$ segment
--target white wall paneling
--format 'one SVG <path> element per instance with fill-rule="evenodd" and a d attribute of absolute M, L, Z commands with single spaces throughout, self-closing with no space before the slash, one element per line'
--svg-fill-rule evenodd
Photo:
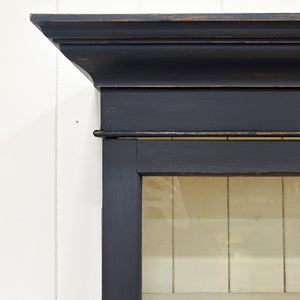
<path fill-rule="evenodd" d="M 74 1 L 70 0 L 58 0 L 58 7 L 59 13 L 83 13 L 98 14 L 129 13 L 139 13 L 140 7 L 140 0 L 108 0 L 110 1 L 104 0 L 87 0 L 83 1 L 77 0 Z"/>
<path fill-rule="evenodd" d="M 280 13 L 293 12 L 300 12 L 300 2 L 297 0 L 288 0 L 284 1 L 278 0 L 245 0 L 241 1 L 233 0 L 222 0 L 223 12 L 242 13 L 252 13 L 250 12 L 258 13 L 263 12 L 267 13 L 276 12 Z"/>
<path fill-rule="evenodd" d="M 58 237 L 58 295 L 61 300 L 101 299 L 101 176 L 101 148 L 102 140 L 94 137 L 92 133 L 94 129 L 99 128 L 99 104 L 100 96 L 91 83 L 68 61 L 61 55 L 59 55 L 58 64 L 58 163 L 57 167 L 58 181 L 58 215 L 57 219 Z"/>
<path fill-rule="evenodd" d="M 178 1 L 166 0 L 162 1 L 158 0 L 140 0 L 141 10 L 142 13 L 217 13 L 222 11 L 222 0 L 216 0 L 204 1 L 194 0 Z"/>
<path fill-rule="evenodd" d="M 1 49 L 1 93 L 0 100 L 1 104 L 0 115 L 0 184 L 0 298 L 7 300 L 23 299 L 28 300 L 53 300 L 55 296 L 55 101 L 56 71 L 55 56 L 56 50 L 34 25 L 30 23 L 29 13 L 42 10 L 54 13 L 56 9 L 56 4 L 54 0 L 38 0 L 19 1 L 14 0 L 7 2 L 2 2 L 2 11 L 0 31 L 2 36 Z"/>

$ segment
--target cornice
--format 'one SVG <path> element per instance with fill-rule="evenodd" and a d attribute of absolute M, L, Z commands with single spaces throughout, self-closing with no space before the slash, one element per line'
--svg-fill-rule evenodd
<path fill-rule="evenodd" d="M 31 20 L 60 50 L 69 59 L 87 76 L 93 81 L 96 87 L 242 87 L 300 87 L 300 14 L 184 14 L 162 15 L 157 14 L 143 15 L 85 15 L 33 14 Z"/>

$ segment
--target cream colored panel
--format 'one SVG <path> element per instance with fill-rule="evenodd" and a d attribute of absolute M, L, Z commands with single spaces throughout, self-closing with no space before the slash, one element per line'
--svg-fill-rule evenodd
<path fill-rule="evenodd" d="M 143 192 L 142 199 L 143 207 L 142 230 L 142 274 L 143 292 L 172 292 L 172 268 L 173 263 L 172 258 L 172 177 L 143 177 Z"/>
<path fill-rule="evenodd" d="M 230 286 L 232 292 L 282 292 L 284 288 L 283 271 L 283 232 L 282 209 L 282 182 L 280 177 L 234 177 L 229 179 L 229 200 L 230 248 Z"/>
<path fill-rule="evenodd" d="M 286 284 L 287 292 L 300 292 L 300 177 L 284 177 L 284 192 L 285 214 L 285 244 L 286 266 Z"/>
<path fill-rule="evenodd" d="M 228 246 L 227 242 L 228 238 L 227 213 L 227 179 L 223 177 L 174 177 L 173 183 L 174 191 L 174 287 L 175 293 L 182 292 L 197 292 L 201 291 L 212 292 L 228 292 Z"/>
<path fill-rule="evenodd" d="M 195 293 L 197 294 L 191 293 L 187 293 L 183 294 L 143 294 L 143 300 L 300 300 L 300 293 L 284 293 L 286 294 L 280 293 Z"/>

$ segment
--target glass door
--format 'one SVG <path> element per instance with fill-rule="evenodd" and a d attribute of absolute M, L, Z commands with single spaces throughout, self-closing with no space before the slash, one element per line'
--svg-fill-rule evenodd
<path fill-rule="evenodd" d="M 247 300 L 300 299 L 300 177 L 263 177 L 259 176 L 237 177 L 167 176 L 143 176 L 142 183 L 142 284 L 143 300 L 213 300 L 234 299 Z"/>

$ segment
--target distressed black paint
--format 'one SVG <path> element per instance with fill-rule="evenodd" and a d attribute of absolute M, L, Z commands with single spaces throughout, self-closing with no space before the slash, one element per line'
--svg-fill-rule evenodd
<path fill-rule="evenodd" d="M 206 141 L 192 140 L 188 141 L 182 140 L 137 140 L 137 171 L 142 174 L 147 175 L 242 175 L 300 175 L 300 141 L 252 141 L 247 140 L 241 141 L 230 141 L 214 140 Z"/>
<path fill-rule="evenodd" d="M 141 300 L 141 197 L 141 177 L 136 171 L 136 140 L 109 140 L 107 139 L 103 141 L 103 245 L 102 275 L 103 281 L 103 300 L 114 300 L 118 299 L 131 300 Z"/>
<path fill-rule="evenodd" d="M 103 135 L 112 136 L 115 131 L 115 136 L 210 136 L 233 135 L 255 135 L 260 133 L 267 135 L 280 135 L 284 132 L 290 135 L 300 135 L 300 89 L 284 89 L 246 88 L 207 88 L 203 89 L 179 88 L 102 88 L 101 98 L 102 115 L 101 115 Z"/>
<path fill-rule="evenodd" d="M 210 86 L 214 87 L 225 86 L 245 87 L 249 86 L 300 87 L 300 19 L 299 14 L 218 14 L 190 15 L 33 15 L 31 19 L 54 44 L 92 80 L 97 88 L 103 87 L 164 86 L 199 87 Z"/>

